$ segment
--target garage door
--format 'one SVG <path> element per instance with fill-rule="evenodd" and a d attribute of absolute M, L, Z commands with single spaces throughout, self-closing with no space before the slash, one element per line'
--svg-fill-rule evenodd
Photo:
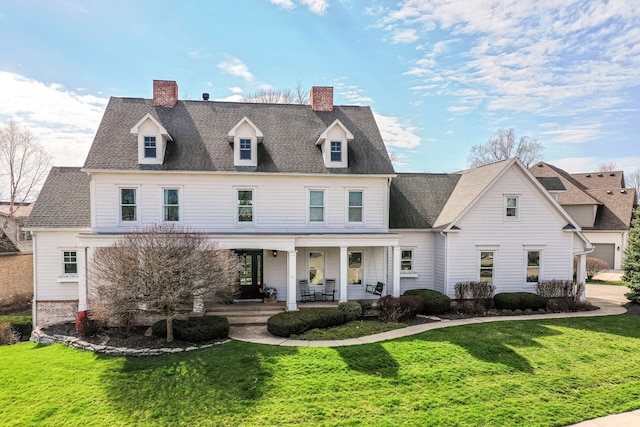
<path fill-rule="evenodd" d="M 600 259 L 608 263 L 610 270 L 614 267 L 615 244 L 594 244 L 594 251 L 590 254 L 586 256 Z"/>

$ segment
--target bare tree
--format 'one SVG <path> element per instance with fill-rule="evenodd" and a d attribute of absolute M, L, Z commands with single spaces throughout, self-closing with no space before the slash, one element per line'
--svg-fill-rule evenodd
<path fill-rule="evenodd" d="M 636 188 L 636 200 L 640 200 L 640 167 L 634 171 L 627 173 L 626 171 L 624 175 L 625 177 L 625 186 L 628 188 Z"/>
<path fill-rule="evenodd" d="M 603 163 L 598 166 L 598 172 L 612 172 L 616 170 L 616 163 L 615 161 L 611 161 L 609 162 Z"/>
<path fill-rule="evenodd" d="M 275 89 L 271 88 L 267 89 L 262 89 L 251 94 L 244 95 L 243 98 L 245 102 L 263 103 L 288 104 L 307 104 L 309 99 L 308 91 L 304 90 L 300 81 L 298 81 L 294 90 L 290 89 Z"/>
<path fill-rule="evenodd" d="M 522 136 L 517 142 L 514 128 L 500 129 L 484 144 L 475 145 L 472 147 L 467 160 L 469 167 L 475 167 L 498 161 L 507 159 L 513 157 L 517 157 L 528 167 L 534 163 L 542 160 L 544 147 L 538 141 L 527 136 Z"/>
<path fill-rule="evenodd" d="M 233 294 L 236 288 L 239 266 L 237 256 L 229 250 L 222 249 L 203 233 L 195 232 L 170 224 L 157 224 L 125 235 L 109 247 L 100 249 L 95 252 L 91 266 L 91 273 L 96 282 L 91 294 L 91 309 L 99 319 L 117 319 L 126 327 L 130 327 L 135 317 L 142 312 L 149 310 L 160 311 L 165 315 L 167 323 L 167 342 L 173 341 L 173 319 L 176 313 L 186 310 L 186 305 L 193 302 L 194 297 L 220 298 L 222 294 Z"/>
<path fill-rule="evenodd" d="M 37 141 L 35 137 L 30 131 L 11 120 L 5 125 L 0 127 L 0 198 L 8 198 L 9 206 L 8 215 L 0 229 L 0 238 L 4 235 L 10 221 L 18 208 L 26 202 L 34 199 L 50 167 L 51 157 Z"/>

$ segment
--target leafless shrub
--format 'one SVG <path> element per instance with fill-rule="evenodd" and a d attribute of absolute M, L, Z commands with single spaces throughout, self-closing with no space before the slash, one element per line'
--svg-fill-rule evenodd
<path fill-rule="evenodd" d="M 130 328 L 136 316 L 143 311 L 159 311 L 165 315 L 167 322 L 167 342 L 173 341 L 173 316 L 181 311 L 188 311 L 192 306 L 194 295 L 215 299 L 235 292 L 239 266 L 237 256 L 229 250 L 222 249 L 203 233 L 194 232 L 171 224 L 158 224 L 125 235 L 109 247 L 96 250 L 91 267 L 91 272 L 96 282 L 90 296 L 92 314 L 99 319 L 114 318 L 126 328 Z"/>
<path fill-rule="evenodd" d="M 20 338 L 17 332 L 13 330 L 10 324 L 5 322 L 0 322 L 0 345 L 8 345 L 18 343 Z"/>
<path fill-rule="evenodd" d="M 577 309 L 581 303 L 580 300 L 585 291 L 585 287 L 584 283 L 579 283 L 569 280 L 559 280 L 556 279 L 540 281 L 537 285 L 537 293 L 545 299 L 545 308 L 549 311 L 569 311 Z"/>
<path fill-rule="evenodd" d="M 457 300 L 459 300 L 458 308 L 462 311 L 468 311 L 474 313 L 483 313 L 491 307 L 492 300 L 495 290 L 495 286 L 489 282 L 470 281 L 466 282 L 460 282 L 455 284 L 455 295 Z"/>
<path fill-rule="evenodd" d="M 602 271 L 608 270 L 609 266 L 607 262 L 596 258 L 592 258 L 586 257 L 586 275 L 588 280 L 590 280 L 597 274 Z"/>

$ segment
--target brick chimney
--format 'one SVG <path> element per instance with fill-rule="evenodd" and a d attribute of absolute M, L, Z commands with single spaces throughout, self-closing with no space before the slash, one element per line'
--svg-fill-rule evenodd
<path fill-rule="evenodd" d="M 315 86 L 311 88 L 310 99 L 312 110 L 317 111 L 333 111 L 333 87 L 317 87 Z"/>
<path fill-rule="evenodd" d="M 153 83 L 153 106 L 174 107 L 178 100 L 178 87 L 176 81 L 154 80 Z"/>

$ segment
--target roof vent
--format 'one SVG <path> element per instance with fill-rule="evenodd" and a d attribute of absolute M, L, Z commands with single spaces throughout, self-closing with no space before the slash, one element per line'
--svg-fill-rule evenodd
<path fill-rule="evenodd" d="M 611 176 L 615 176 L 615 174 L 616 173 L 612 172 L 608 175 Z"/>
<path fill-rule="evenodd" d="M 202 94 L 202 98 L 204 101 L 208 101 L 209 99 L 209 93 L 204 93 Z"/>
<path fill-rule="evenodd" d="M 587 174 L 586 177 L 589 178 L 591 177 L 591 174 Z"/>
<path fill-rule="evenodd" d="M 537 166 L 541 168 L 545 166 L 544 165 L 543 163 L 539 163 Z"/>
<path fill-rule="evenodd" d="M 607 190 L 606 193 L 611 195 L 612 194 L 614 193 L 610 190 Z"/>
<path fill-rule="evenodd" d="M 626 192 L 627 194 L 626 189 L 622 189 L 620 192 L 622 193 L 620 194 L 626 194 Z"/>
<path fill-rule="evenodd" d="M 604 176 L 601 172 L 600 174 L 599 172 L 598 177 L 603 177 Z"/>

